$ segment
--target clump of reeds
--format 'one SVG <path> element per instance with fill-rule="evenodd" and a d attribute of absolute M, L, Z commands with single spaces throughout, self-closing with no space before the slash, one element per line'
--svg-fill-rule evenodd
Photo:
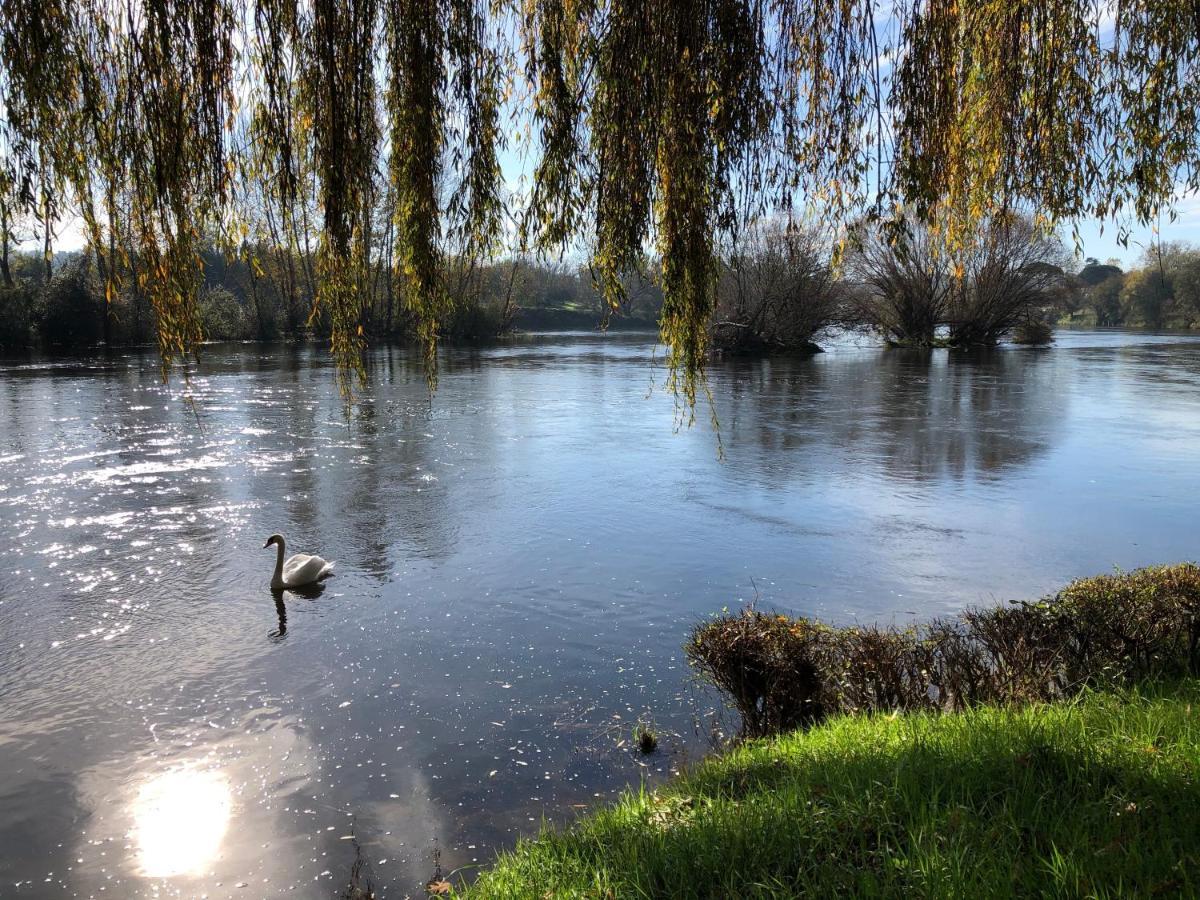
<path fill-rule="evenodd" d="M 643 755 L 648 755 L 656 751 L 659 745 L 659 739 L 652 723 L 644 720 L 639 720 L 634 729 L 634 744 Z"/>
<path fill-rule="evenodd" d="M 729 697 L 747 736 L 760 736 L 803 726 L 830 713 L 905 710 L 956 710 L 983 703 L 1031 702 L 1061 698 L 1090 683 L 1130 680 L 1185 672 L 1200 673 L 1200 566 L 1181 564 L 1075 581 L 1053 597 L 989 609 L 976 609 L 908 628 L 861 626 L 835 628 L 812 621 L 752 610 L 711 619 L 695 628 L 684 649 L 695 670 Z"/>

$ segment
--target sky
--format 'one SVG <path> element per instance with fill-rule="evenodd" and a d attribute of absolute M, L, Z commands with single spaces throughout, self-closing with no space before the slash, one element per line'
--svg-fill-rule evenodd
<path fill-rule="evenodd" d="M 1175 209 L 1176 216 L 1173 222 L 1165 213 L 1158 228 L 1134 228 L 1130 234 L 1128 246 L 1124 247 L 1117 242 L 1119 229 L 1111 223 L 1103 223 L 1094 219 L 1085 220 L 1078 223 L 1079 234 L 1083 244 L 1083 256 L 1096 258 L 1103 262 L 1111 258 L 1119 260 L 1122 268 L 1127 269 L 1137 264 L 1145 249 L 1159 240 L 1170 242 L 1177 241 L 1200 246 L 1200 197 L 1191 196 L 1180 199 Z M 1073 249 L 1070 227 L 1062 229 L 1062 237 L 1068 249 Z"/>

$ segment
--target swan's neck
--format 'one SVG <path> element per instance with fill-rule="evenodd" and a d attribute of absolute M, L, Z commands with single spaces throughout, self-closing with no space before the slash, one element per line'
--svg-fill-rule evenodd
<path fill-rule="evenodd" d="M 284 563 L 285 551 L 285 546 L 284 542 L 281 538 L 277 543 L 277 559 L 275 568 L 271 583 L 273 588 L 279 588 L 283 587 L 283 579 L 282 572 Z"/>

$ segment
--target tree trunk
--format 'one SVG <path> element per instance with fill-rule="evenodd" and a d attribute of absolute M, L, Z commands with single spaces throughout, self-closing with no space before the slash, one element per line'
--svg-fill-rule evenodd
<path fill-rule="evenodd" d="M 316 282 L 313 270 L 312 255 L 309 236 L 311 232 L 309 217 L 309 207 L 307 200 L 301 206 L 303 219 L 301 225 L 303 241 L 302 267 L 305 274 L 311 311 L 316 309 Z M 300 249 L 300 241 L 297 239 L 297 248 Z M 297 224 L 293 218 L 293 228 Z"/>
<path fill-rule="evenodd" d="M 114 190 L 110 180 L 106 199 L 107 203 L 108 229 L 109 235 L 108 266 L 105 299 L 104 338 L 106 346 L 111 346 L 112 301 L 120 287 L 117 251 L 116 222 L 116 215 Z"/>
<path fill-rule="evenodd" d="M 282 226 L 277 225 L 270 200 L 264 197 L 263 206 L 276 261 L 276 271 L 281 272 L 284 283 L 280 292 L 286 306 L 287 332 L 294 339 L 299 331 L 297 284 L 293 252 L 291 246 L 285 246 L 285 242 L 291 239 L 285 237 L 284 232 L 288 231 L 288 211 L 281 201 L 280 213 Z"/>
<path fill-rule="evenodd" d="M 386 235 L 386 249 L 384 263 L 386 267 L 385 274 L 385 324 L 386 333 L 389 339 L 394 335 L 394 310 L 395 302 L 394 279 L 394 258 L 395 228 L 394 217 L 391 212 L 393 204 L 392 190 L 389 184 L 387 199 L 388 223 Z"/>
<path fill-rule="evenodd" d="M 268 335 L 264 309 L 258 286 L 258 277 L 253 256 L 253 251 L 247 250 L 245 256 L 246 262 L 250 277 L 252 299 L 255 311 L 257 326 L 257 339 L 261 341 L 266 340 Z"/>
<path fill-rule="evenodd" d="M 6 287 L 12 287 L 14 284 L 9 263 L 9 221 L 8 208 L 6 204 L 0 203 L 0 277 Z"/>
<path fill-rule="evenodd" d="M 50 222 L 50 206 L 48 194 L 44 195 L 43 210 L 43 248 L 44 270 L 44 284 L 49 286 L 52 276 L 52 234 Z"/>

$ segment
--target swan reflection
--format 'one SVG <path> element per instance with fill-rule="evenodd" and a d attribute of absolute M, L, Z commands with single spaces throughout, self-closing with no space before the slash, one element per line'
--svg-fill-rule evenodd
<path fill-rule="evenodd" d="M 231 792 L 228 780 L 218 772 L 194 769 L 177 769 L 155 777 L 144 784 L 139 790 L 133 806 L 134 834 L 138 848 L 141 874 L 150 877 L 165 877 L 200 874 L 217 855 L 230 818 Z"/>
<path fill-rule="evenodd" d="M 287 612 L 286 607 L 282 598 L 282 592 L 278 592 L 275 598 L 275 604 L 278 621 L 278 629 L 268 634 L 270 640 L 277 643 L 282 641 L 286 638 L 287 632 Z"/>

